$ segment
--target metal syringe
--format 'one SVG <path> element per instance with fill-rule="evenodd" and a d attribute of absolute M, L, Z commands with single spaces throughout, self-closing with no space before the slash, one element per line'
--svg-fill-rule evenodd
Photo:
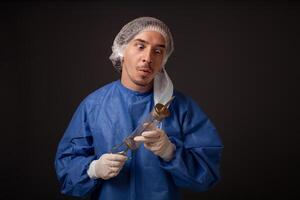
<path fill-rule="evenodd" d="M 143 121 L 144 122 L 140 123 L 132 133 L 124 139 L 122 143 L 117 145 L 112 148 L 111 153 L 117 153 L 121 154 L 126 155 L 128 150 L 135 150 L 139 148 L 139 144 L 138 144 L 134 141 L 134 137 L 141 135 L 148 128 L 152 126 L 157 126 L 162 120 L 170 115 L 170 113 L 168 109 L 168 107 L 172 101 L 175 97 L 174 95 L 165 105 L 161 104 L 162 103 L 157 103 L 152 110 L 148 115 Z"/>

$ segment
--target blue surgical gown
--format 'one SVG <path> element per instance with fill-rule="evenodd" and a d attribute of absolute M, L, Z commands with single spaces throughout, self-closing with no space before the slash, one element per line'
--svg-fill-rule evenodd
<path fill-rule="evenodd" d="M 133 91 L 125 87 L 117 80 L 100 88 L 85 98 L 80 104 L 73 116 L 70 123 L 58 145 L 55 161 L 55 167 L 60 184 L 62 193 L 74 196 L 84 197 L 91 195 L 91 199 L 104 200 L 154 200 L 172 200 L 181 199 L 177 188 L 187 188 L 197 191 L 205 191 L 212 187 L 220 178 L 219 169 L 221 153 L 223 146 L 215 127 L 198 105 L 189 97 L 184 95 L 178 91 L 174 91 L 175 98 L 169 108 L 171 115 L 162 122 L 161 127 L 167 134 L 171 142 L 175 144 L 176 150 L 174 158 L 167 163 L 142 146 L 136 151 L 130 151 L 127 156 L 131 158 L 127 160 L 123 168 L 117 176 L 108 180 L 98 179 L 91 179 L 87 174 L 87 170 L 91 161 L 97 159 L 103 154 L 110 152 L 113 147 L 122 142 L 124 138 L 130 134 L 141 121 L 152 109 L 154 105 L 152 91 L 144 93 Z"/>

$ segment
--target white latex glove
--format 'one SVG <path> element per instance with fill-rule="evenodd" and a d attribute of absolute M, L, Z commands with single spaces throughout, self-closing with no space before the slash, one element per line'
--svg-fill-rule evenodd
<path fill-rule="evenodd" d="M 127 159 L 127 157 L 121 154 L 117 154 L 107 153 L 108 154 L 104 154 L 97 160 L 92 161 L 87 172 L 89 176 L 89 177 L 94 179 L 96 178 L 100 178 L 106 180 L 111 178 L 117 176 L 124 165 L 124 164 Z"/>
<path fill-rule="evenodd" d="M 143 142 L 145 148 L 151 151 L 156 155 L 161 157 L 164 161 L 169 161 L 173 158 L 175 149 L 175 145 L 170 141 L 167 135 L 163 130 L 156 127 L 151 127 L 145 131 L 140 135 L 142 136 L 136 136 L 133 141 L 139 142 Z"/>

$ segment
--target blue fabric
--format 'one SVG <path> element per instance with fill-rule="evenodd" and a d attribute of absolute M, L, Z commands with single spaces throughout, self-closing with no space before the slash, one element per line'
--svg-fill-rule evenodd
<path fill-rule="evenodd" d="M 129 157 L 119 175 L 108 180 L 99 179 L 95 180 L 88 178 L 87 170 L 91 161 L 97 159 L 103 154 L 109 152 L 113 146 L 122 142 L 122 140 L 132 132 L 142 118 L 148 114 L 153 107 L 153 95 L 152 91 L 145 93 L 135 92 L 124 87 L 119 80 L 107 85 L 95 91 L 82 101 L 75 113 L 58 146 L 55 162 L 55 166 L 58 178 L 61 184 L 61 193 L 83 197 L 91 195 L 92 199 L 105 200 L 135 200 L 173 200 L 180 199 L 178 187 L 187 188 L 197 191 L 204 191 L 212 187 L 219 179 L 219 165 L 223 146 L 215 128 L 205 114 L 193 100 L 177 91 L 173 91 L 175 98 L 169 107 L 171 115 L 163 121 L 162 128 L 168 135 L 170 139 L 176 146 L 175 158 L 167 163 L 142 146 L 135 152 L 129 151 Z"/>

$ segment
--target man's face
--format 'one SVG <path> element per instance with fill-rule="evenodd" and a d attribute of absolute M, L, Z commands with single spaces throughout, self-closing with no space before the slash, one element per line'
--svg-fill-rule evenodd
<path fill-rule="evenodd" d="M 137 91 L 144 92 L 151 89 L 155 75 L 161 70 L 163 59 L 165 55 L 166 50 L 164 37 L 160 33 L 153 31 L 146 31 L 138 34 L 130 41 L 124 50 L 124 55 L 122 65 L 122 69 L 121 80 L 124 86 Z"/>

